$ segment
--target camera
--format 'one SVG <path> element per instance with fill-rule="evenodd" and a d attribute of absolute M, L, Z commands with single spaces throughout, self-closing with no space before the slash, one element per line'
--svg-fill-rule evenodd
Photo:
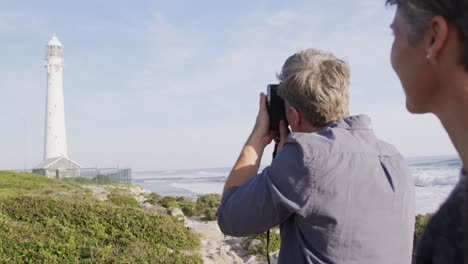
<path fill-rule="evenodd" d="M 280 120 L 284 120 L 287 128 L 287 121 L 285 113 L 285 108 L 283 99 L 278 95 L 278 91 L 279 85 L 277 84 L 269 84 L 267 87 L 267 108 L 269 116 L 270 124 L 270 130 L 279 132 L 279 124 Z"/>

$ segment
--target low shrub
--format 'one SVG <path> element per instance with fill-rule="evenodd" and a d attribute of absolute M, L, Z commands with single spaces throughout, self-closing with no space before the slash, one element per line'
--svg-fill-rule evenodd
<path fill-rule="evenodd" d="M 138 202 L 133 196 L 122 194 L 114 193 L 112 193 L 108 195 L 107 200 L 108 201 L 114 204 L 119 206 L 130 207 L 138 207 Z"/>
<path fill-rule="evenodd" d="M 162 198 L 163 197 L 156 193 L 152 193 L 148 194 L 145 198 L 148 200 L 144 201 L 153 205 L 158 205 L 158 203 Z"/>
<path fill-rule="evenodd" d="M 430 218 L 433 214 L 428 213 L 426 214 L 420 214 L 416 215 L 415 222 L 414 236 L 413 245 L 413 253 L 416 249 L 416 246 L 419 239 L 419 238 L 423 232 L 425 227 L 428 222 Z"/>
<path fill-rule="evenodd" d="M 97 181 L 90 178 L 82 177 L 67 177 L 62 180 L 66 182 L 71 182 L 80 184 L 85 185 L 97 184 Z"/>
<path fill-rule="evenodd" d="M 184 196 L 175 197 L 173 196 L 166 196 L 160 199 L 157 203 L 159 205 L 166 208 L 178 208 L 182 210 L 186 216 L 201 216 L 203 220 L 209 221 L 213 221 L 217 219 L 216 214 L 217 207 L 220 205 L 221 199 L 221 195 L 217 194 L 205 194 L 199 196 L 196 202 L 189 198 Z"/>
<path fill-rule="evenodd" d="M 118 183 L 118 181 L 112 180 L 110 176 L 106 175 L 98 174 L 98 175 L 92 178 L 79 176 L 80 177 L 67 177 L 62 179 L 65 180 L 63 181 L 76 183 L 84 185 L 103 185 L 114 184 Z"/>
<path fill-rule="evenodd" d="M 201 214 L 199 213 L 198 210 L 196 203 L 192 201 L 191 201 L 184 204 L 183 203 L 182 210 L 185 216 L 197 216 Z"/>
<path fill-rule="evenodd" d="M 185 196 L 180 196 L 176 197 L 176 201 L 180 204 L 191 203 L 195 202 L 190 198 Z"/>
<path fill-rule="evenodd" d="M 202 219 L 206 221 L 213 221 L 217 219 L 216 212 L 216 211 L 219 206 L 221 202 L 221 195 L 219 194 L 204 194 L 199 196 L 196 203 L 196 205 L 200 214 L 200 211 L 202 215 Z"/>
<path fill-rule="evenodd" d="M 158 200 L 158 205 L 159 205 L 166 208 L 181 208 L 181 207 L 177 201 L 177 197 L 169 196 L 164 196 L 159 202 Z"/>
<path fill-rule="evenodd" d="M 256 256 L 262 259 L 266 258 L 267 250 L 267 232 L 264 232 L 259 234 L 247 237 L 244 241 L 243 244 L 244 248 L 251 254 Z M 280 236 L 277 232 L 278 228 L 274 228 L 270 230 L 270 238 L 269 236 L 270 241 L 268 250 L 270 254 L 271 253 L 279 250 L 281 241 Z M 248 247 L 250 244 L 252 240 L 254 240 L 255 239 L 259 240 L 262 242 L 261 247 L 249 249 Z"/>
<path fill-rule="evenodd" d="M 207 194 L 199 195 L 198 200 L 197 198 L 197 203 L 203 206 L 204 207 L 214 208 L 218 208 L 221 202 L 221 196 L 220 194 L 216 194 L 212 193 L 214 194 Z"/>
<path fill-rule="evenodd" d="M 203 211 L 203 215 L 202 220 L 209 221 L 213 221 L 217 220 L 216 211 L 218 209 L 214 208 L 205 208 Z"/>
<path fill-rule="evenodd" d="M 200 256 L 183 252 L 196 249 L 201 245 L 197 236 L 189 231 L 180 223 L 165 215 L 150 215 L 137 208 L 115 206 L 101 201 L 88 199 L 84 200 L 78 198 L 73 201 L 57 200 L 50 197 L 43 197 L 18 196 L 16 197 L 0 197 L 0 263 L 145 263 L 202 263 Z"/>
<path fill-rule="evenodd" d="M 20 173 L 4 171 L 0 171 L 0 196 L 14 196 L 22 194 L 44 194 L 44 192 L 51 192 L 51 190 L 56 193 L 72 191 L 73 190 L 82 190 L 82 187 L 77 184 L 72 183 L 54 179 L 48 178 L 44 176 L 31 173 Z"/>

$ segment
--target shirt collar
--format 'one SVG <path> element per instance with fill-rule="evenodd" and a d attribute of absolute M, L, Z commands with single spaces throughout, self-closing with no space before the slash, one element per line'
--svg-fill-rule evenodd
<path fill-rule="evenodd" d="M 325 128 L 340 128 L 352 130 L 370 130 L 371 128 L 371 118 L 366 115 L 357 115 L 355 116 L 350 116 L 336 120 L 327 125 Z"/>

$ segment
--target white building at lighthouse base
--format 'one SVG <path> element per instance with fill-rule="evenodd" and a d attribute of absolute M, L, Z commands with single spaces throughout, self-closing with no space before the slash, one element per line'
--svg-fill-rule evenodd
<path fill-rule="evenodd" d="M 48 159 L 41 163 L 36 166 L 32 171 L 33 173 L 46 176 L 50 178 L 55 178 L 60 179 L 68 177 L 80 177 L 80 165 L 72 161 L 67 158 L 62 156 L 63 157 L 59 157 Z"/>

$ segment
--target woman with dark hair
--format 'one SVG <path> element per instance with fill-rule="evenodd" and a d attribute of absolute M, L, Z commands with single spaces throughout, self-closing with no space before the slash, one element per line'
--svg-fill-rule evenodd
<path fill-rule="evenodd" d="M 461 158 L 463 165 L 458 184 L 448 198 L 430 220 L 418 242 L 414 263 L 468 263 L 468 203 L 467 198 L 468 184 L 466 172 L 468 164 L 468 0 L 387 0 L 387 4 L 396 5 L 397 9 L 395 17 L 391 27 L 394 34 L 394 39 L 391 55 L 392 65 L 400 80 L 406 95 L 406 107 L 412 113 L 434 113 L 442 123 Z"/>

